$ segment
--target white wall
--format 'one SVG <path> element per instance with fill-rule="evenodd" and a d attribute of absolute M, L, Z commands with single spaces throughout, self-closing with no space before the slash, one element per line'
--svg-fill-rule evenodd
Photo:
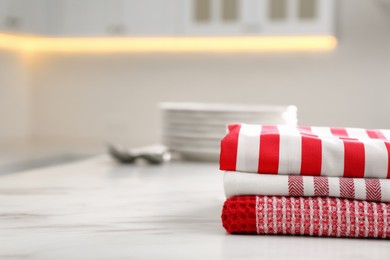
<path fill-rule="evenodd" d="M 30 91 L 28 79 L 28 74 L 25 65 L 25 60 L 15 51 L 2 49 L 0 52 L 0 130 L 0 143 L 5 143 L 19 141 L 28 139 L 31 131 L 30 124 L 30 111 L 31 107 L 30 98 Z"/>
<path fill-rule="evenodd" d="M 350 126 L 373 128 L 390 128 L 390 103 L 388 99 L 390 92 L 390 13 L 384 11 L 375 1 L 361 0 L 340 0 L 338 24 L 339 47 L 331 53 L 281 54 L 198 54 L 176 55 L 161 54 L 69 55 L 53 54 L 40 57 L 34 66 L 32 83 L 34 102 L 34 117 L 33 132 L 36 137 L 78 139 L 88 139 L 97 142 L 112 138 L 127 140 L 134 146 L 158 141 L 158 116 L 157 104 L 161 101 L 186 101 L 270 104 L 294 104 L 298 106 L 300 125 L 313 125 Z"/>

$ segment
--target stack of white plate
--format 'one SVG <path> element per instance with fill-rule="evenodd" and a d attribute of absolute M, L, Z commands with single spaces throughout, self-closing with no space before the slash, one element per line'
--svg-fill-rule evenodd
<path fill-rule="evenodd" d="M 209 161 L 219 161 L 220 141 L 226 133 L 227 125 L 233 123 L 263 124 L 282 125 L 297 125 L 297 108 L 294 106 L 252 105 L 213 104 L 197 103 L 163 103 L 159 105 L 162 112 L 162 139 L 164 144 L 172 151 L 180 155 L 183 159 Z"/>

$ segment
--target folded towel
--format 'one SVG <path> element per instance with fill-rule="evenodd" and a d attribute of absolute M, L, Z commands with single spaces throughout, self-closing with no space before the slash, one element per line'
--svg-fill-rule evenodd
<path fill-rule="evenodd" d="M 302 198 L 287 197 L 247 196 L 238 196 L 227 199 L 223 207 L 222 220 L 224 228 L 230 233 L 255 234 L 280 234 L 343 237 L 359 237 L 390 238 L 390 203 L 382 203 L 332 198 L 310 197 Z"/>
<path fill-rule="evenodd" d="M 229 132 L 221 142 L 220 170 L 252 172 L 271 174 L 290 174 L 320 176 L 366 178 L 390 178 L 389 156 L 390 152 L 390 130 L 371 130 L 352 128 L 306 127 L 284 126 L 267 126 L 242 124 L 229 126 Z"/>
<path fill-rule="evenodd" d="M 383 202 L 390 202 L 390 179 L 367 179 L 357 178 L 329 177 L 288 175 L 274 175 L 258 174 L 238 172 L 224 172 L 224 189 L 227 197 L 246 195 L 288 196 L 297 196 L 308 197 L 312 196 L 345 198 L 352 199 Z"/>

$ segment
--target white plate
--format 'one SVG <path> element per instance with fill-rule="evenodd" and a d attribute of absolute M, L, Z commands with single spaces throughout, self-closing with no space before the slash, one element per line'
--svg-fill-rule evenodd
<path fill-rule="evenodd" d="M 215 125 L 219 125 L 233 123 L 238 122 L 242 123 L 263 124 L 281 124 L 287 121 L 296 121 L 297 116 L 293 114 L 288 114 L 276 114 L 258 115 L 243 117 L 232 116 L 220 117 L 207 116 L 201 117 L 192 117 L 191 115 L 183 116 L 169 116 L 165 115 L 162 117 L 162 121 L 165 125 L 172 124 L 182 124 L 197 125 L 204 124 Z"/>
<path fill-rule="evenodd" d="M 199 111 L 206 112 L 221 112 L 226 113 L 226 112 L 230 113 L 235 112 L 274 112 L 297 111 L 297 108 L 294 106 L 262 105 L 251 105 L 233 104 L 203 103 L 191 103 L 185 102 L 181 103 L 171 102 L 165 102 L 160 104 L 160 109 L 168 111 L 176 111 L 199 112 Z"/>
<path fill-rule="evenodd" d="M 217 104 L 187 103 L 162 103 L 160 105 L 162 120 L 162 133 L 163 143 L 168 146 L 171 150 L 180 154 L 183 158 L 197 160 L 218 161 L 220 148 L 220 141 L 226 134 L 227 125 L 236 123 L 259 124 L 282 125 L 297 125 L 297 108 L 294 106 L 273 106 L 267 105 L 263 106 L 253 105 Z"/>

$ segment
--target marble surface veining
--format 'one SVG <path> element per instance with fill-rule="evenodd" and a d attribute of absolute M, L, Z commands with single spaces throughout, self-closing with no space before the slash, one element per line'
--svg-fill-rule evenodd
<path fill-rule="evenodd" d="M 390 241 L 369 239 L 348 239 L 318 238 L 291 236 L 262 236 L 228 235 L 221 226 L 220 214 L 224 198 L 221 174 L 216 164 L 208 163 L 196 163 L 174 162 L 160 166 L 136 165 L 118 165 L 105 156 L 101 156 L 86 161 L 0 176 L 0 259 L 249 259 L 343 259 L 390 259 Z"/>

